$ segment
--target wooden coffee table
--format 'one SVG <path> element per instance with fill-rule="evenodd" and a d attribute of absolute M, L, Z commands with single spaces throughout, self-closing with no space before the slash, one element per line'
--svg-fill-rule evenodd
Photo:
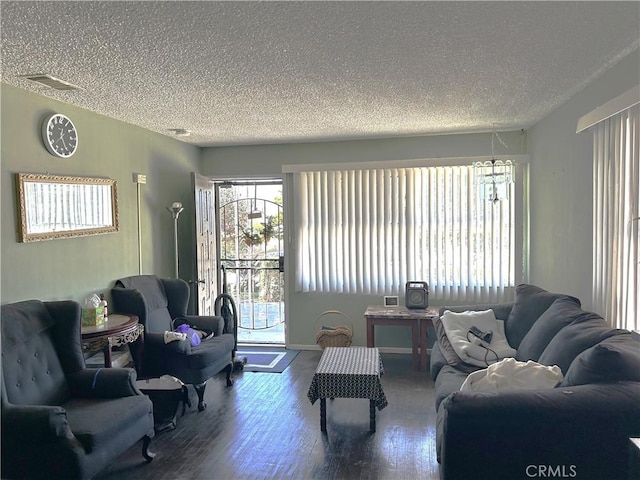
<path fill-rule="evenodd" d="M 320 415 L 321 431 L 326 433 L 326 398 L 369 398 L 370 422 L 371 433 L 376 431 L 376 409 L 381 410 L 388 405 L 380 380 L 383 370 L 382 362 L 377 348 L 357 347 L 328 347 L 324 349 L 307 395 L 313 405 L 317 399 L 320 399 Z"/>

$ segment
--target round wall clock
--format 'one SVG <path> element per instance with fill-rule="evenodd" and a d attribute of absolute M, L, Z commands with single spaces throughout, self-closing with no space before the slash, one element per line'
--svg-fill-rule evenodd
<path fill-rule="evenodd" d="M 76 152 L 78 145 L 78 138 L 77 131 L 72 121 L 67 116 L 57 113 L 47 117 L 43 123 L 42 130 L 42 135 L 44 144 L 47 149 L 52 155 L 63 158 L 69 158 Z"/>

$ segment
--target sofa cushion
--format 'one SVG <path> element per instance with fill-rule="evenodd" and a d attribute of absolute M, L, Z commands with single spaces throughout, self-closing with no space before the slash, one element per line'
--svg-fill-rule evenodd
<path fill-rule="evenodd" d="M 621 381 L 633 381 L 640 382 L 640 341 L 629 332 L 623 332 L 610 337 L 579 354 L 572 362 L 560 386 L 571 386 L 595 383 L 607 383 Z"/>
<path fill-rule="evenodd" d="M 505 331 L 508 342 L 513 348 L 518 349 L 522 340 L 535 322 L 551 305 L 556 299 L 567 297 L 567 295 L 555 293 L 551 293 L 537 286 L 525 284 L 521 284 L 516 287 L 514 303 L 513 307 L 505 324 Z M 574 299 L 580 306 L 580 301 L 574 297 L 569 297 Z"/>
<path fill-rule="evenodd" d="M 607 338 L 622 332 L 622 330 L 612 329 L 601 317 L 594 313 L 586 313 L 586 316 L 581 317 L 571 324 L 562 329 L 558 333 L 551 341 L 540 357 L 540 363 L 547 365 L 556 365 L 560 367 L 563 373 L 567 372 L 572 362 L 580 353 Z"/>
<path fill-rule="evenodd" d="M 448 364 L 441 351 L 440 344 L 436 341 L 433 345 L 430 352 L 429 357 L 429 368 L 431 379 L 435 381 L 442 367 Z"/>
<path fill-rule="evenodd" d="M 547 346 L 559 331 L 580 317 L 584 316 L 588 312 L 583 311 L 578 303 L 571 297 L 564 297 L 556 299 L 547 310 L 543 312 L 531 327 L 522 340 L 517 350 L 516 359 L 522 361 L 533 360 L 537 362 Z"/>
<path fill-rule="evenodd" d="M 451 366 L 447 365 L 441 369 L 435 382 L 435 405 L 437 410 L 441 402 L 452 393 L 459 391 L 467 377 L 467 373 L 461 371 Z"/>

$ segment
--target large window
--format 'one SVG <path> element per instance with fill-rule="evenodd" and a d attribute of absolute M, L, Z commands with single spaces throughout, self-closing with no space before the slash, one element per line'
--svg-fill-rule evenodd
<path fill-rule="evenodd" d="M 640 138 L 640 107 L 637 103 L 633 106 L 600 122 L 594 128 L 594 265 L 593 302 L 595 308 L 616 327 L 633 330 L 640 329 L 640 250 Z"/>
<path fill-rule="evenodd" d="M 522 215 L 516 212 L 522 208 L 522 189 L 510 183 L 508 199 L 496 202 L 482 200 L 470 160 L 466 165 L 303 171 L 294 173 L 293 229 L 296 245 L 296 290 L 308 292 L 353 293 L 378 295 L 403 293 L 406 281 L 428 281 L 433 296 L 443 300 L 468 301 L 496 301 L 512 298 L 516 280 L 522 278 L 523 252 Z"/>

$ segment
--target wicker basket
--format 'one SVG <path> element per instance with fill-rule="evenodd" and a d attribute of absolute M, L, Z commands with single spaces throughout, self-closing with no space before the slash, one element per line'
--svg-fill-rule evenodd
<path fill-rule="evenodd" d="M 347 315 L 337 310 L 329 310 L 322 313 L 316 320 L 314 325 L 316 332 L 316 343 L 323 349 L 327 347 L 346 347 L 351 346 L 353 334 L 353 325 Z M 329 326 L 324 326 L 320 329 L 318 329 L 318 322 L 325 317 L 331 315 L 338 315 L 349 321 L 350 327 L 345 325 Z"/>

